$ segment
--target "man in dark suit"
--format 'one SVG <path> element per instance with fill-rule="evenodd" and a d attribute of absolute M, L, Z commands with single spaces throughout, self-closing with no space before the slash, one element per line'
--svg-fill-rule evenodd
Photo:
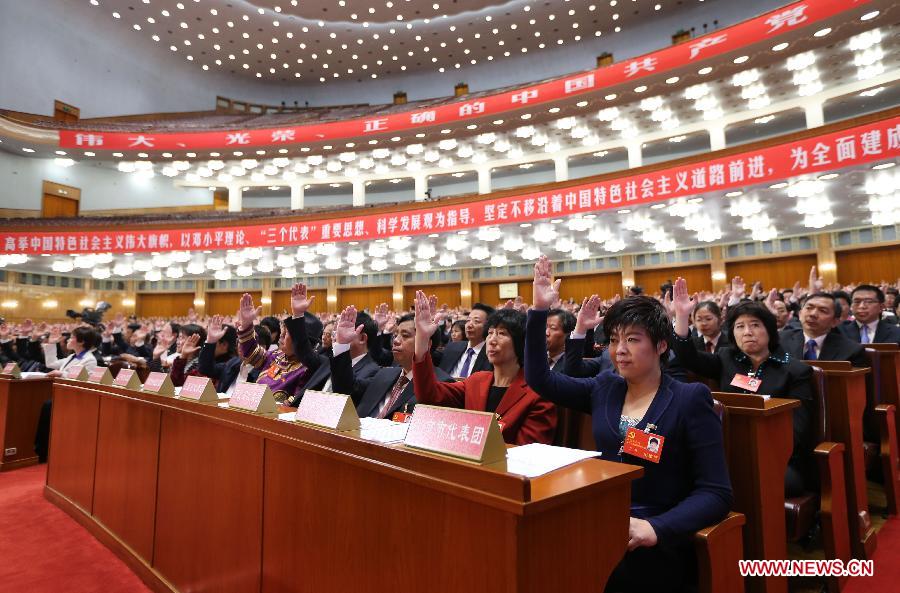
<path fill-rule="evenodd" d="M 854 367 L 868 367 L 868 361 L 862 346 L 846 338 L 837 328 L 840 317 L 840 305 L 833 295 L 826 293 L 817 293 L 806 297 L 802 304 L 800 314 L 801 329 L 786 328 L 779 332 L 781 345 L 785 351 L 795 358 L 809 360 L 849 361 Z"/>
<path fill-rule="evenodd" d="M 576 319 L 572 313 L 562 309 L 551 309 L 548 313 L 546 334 L 548 351 L 548 360 L 551 370 L 562 371 L 565 366 L 565 356 L 567 336 L 575 329 Z"/>
<path fill-rule="evenodd" d="M 365 381 L 351 381 L 347 367 L 350 356 L 346 353 L 335 353 L 332 364 L 335 391 L 342 393 L 355 390 L 364 385 L 357 407 L 359 417 L 390 418 L 397 412 L 411 412 L 416 403 L 412 377 L 413 373 L 412 368 L 415 349 L 415 335 L 416 331 L 414 315 L 408 314 L 398 319 L 392 344 L 392 350 L 395 366 L 381 368 L 375 375 Z M 451 381 L 450 375 L 439 369 L 435 369 L 439 381 Z"/>
<path fill-rule="evenodd" d="M 476 303 L 469 315 L 465 328 L 467 342 L 449 342 L 443 352 L 439 368 L 453 377 L 465 378 L 477 371 L 490 371 L 494 369 L 488 361 L 486 351 L 484 347 L 486 335 L 485 326 L 487 319 L 495 310 L 491 307 L 480 303 Z"/>
<path fill-rule="evenodd" d="M 335 331 L 332 341 L 332 356 L 319 355 L 321 363 L 307 382 L 305 387 L 287 400 L 287 405 L 295 406 L 299 404 L 306 390 L 333 392 L 351 395 L 355 405 L 358 403 L 367 382 L 382 368 L 373 358 L 369 349 L 369 344 L 374 344 L 378 338 L 376 322 L 365 312 L 357 312 L 354 306 L 346 308 L 341 316 L 348 315 L 343 333 L 338 325 L 334 325 Z M 348 378 L 352 378 L 351 386 L 349 391 L 336 388 L 334 384 L 335 374 L 334 359 L 340 354 L 345 354 L 350 363 L 349 368 L 342 364 L 338 365 Z"/>
<path fill-rule="evenodd" d="M 840 330 L 847 338 L 861 344 L 880 343 L 891 343 L 900 344 L 900 328 L 892 323 L 884 322 L 881 318 L 885 300 L 884 292 L 879 287 L 864 284 L 857 287 L 851 293 L 851 309 L 855 320 L 841 324 Z"/>

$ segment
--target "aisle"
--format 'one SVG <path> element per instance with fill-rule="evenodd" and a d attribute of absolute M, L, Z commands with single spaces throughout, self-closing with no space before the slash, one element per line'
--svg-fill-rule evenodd
<path fill-rule="evenodd" d="M 0 474 L 0 564 L 0 591 L 38 593 L 142 593 L 150 591 L 119 559 L 65 513 L 45 500 L 43 493 L 47 464 L 35 466 Z"/>
<path fill-rule="evenodd" d="M 874 577 L 858 577 L 849 579 L 843 593 L 863 593 L 900 591 L 900 562 L 898 562 L 898 550 L 900 550 L 900 519 L 895 517 L 886 521 L 878 532 L 878 546 L 874 555 Z"/>

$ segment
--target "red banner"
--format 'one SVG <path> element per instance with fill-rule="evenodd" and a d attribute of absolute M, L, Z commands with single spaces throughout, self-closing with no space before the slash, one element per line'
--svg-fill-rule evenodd
<path fill-rule="evenodd" d="M 445 124 L 485 117 L 594 92 L 616 85 L 697 63 L 762 42 L 769 43 L 784 34 L 869 3 L 871 0 L 811 0 L 796 3 L 685 43 L 673 46 L 630 60 L 552 81 L 499 94 L 423 109 L 321 124 L 276 128 L 235 130 L 190 133 L 114 132 L 71 130 L 59 130 L 59 147 L 93 150 L 175 150 L 238 149 L 242 147 L 280 146 L 368 136 Z"/>
<path fill-rule="evenodd" d="M 462 205 L 422 208 L 400 212 L 345 217 L 338 220 L 220 227 L 215 229 L 191 228 L 176 229 L 81 232 L 0 232 L 0 253 L 47 253 L 136 252 L 223 249 L 369 240 L 394 236 L 415 235 L 521 222 L 628 207 L 828 171 L 900 157 L 900 116 L 838 132 L 711 160 L 637 175 L 627 175 L 606 181 L 558 187 L 554 190 L 466 203 Z"/>

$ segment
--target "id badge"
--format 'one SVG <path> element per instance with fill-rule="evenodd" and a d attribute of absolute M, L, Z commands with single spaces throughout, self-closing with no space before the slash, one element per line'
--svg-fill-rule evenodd
<path fill-rule="evenodd" d="M 654 463 L 659 463 L 665 439 L 663 436 L 638 430 L 633 427 L 629 427 L 626 433 L 623 448 L 623 452 L 636 457 L 650 461 Z"/>
<path fill-rule="evenodd" d="M 400 423 L 406 423 L 410 422 L 412 415 L 413 414 L 401 412 L 395 412 L 392 417 L 392 421 Z"/>
<path fill-rule="evenodd" d="M 733 379 L 730 385 L 750 391 L 754 393 L 758 391 L 761 383 L 761 380 L 755 377 L 751 377 L 741 374 L 736 374 Z"/>

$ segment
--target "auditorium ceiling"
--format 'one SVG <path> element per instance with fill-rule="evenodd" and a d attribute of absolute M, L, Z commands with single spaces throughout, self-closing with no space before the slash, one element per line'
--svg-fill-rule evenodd
<path fill-rule="evenodd" d="M 224 0 L 76 0 L 94 9 L 98 18 L 151 39 L 200 69 L 269 81 L 295 82 L 359 81 L 406 73 L 425 72 L 450 72 L 465 66 L 502 61 L 507 58 L 614 34 L 652 18 L 672 16 L 688 8 L 689 3 L 654 0 L 535 1 L 531 0 L 262 0 L 244 1 Z"/>

